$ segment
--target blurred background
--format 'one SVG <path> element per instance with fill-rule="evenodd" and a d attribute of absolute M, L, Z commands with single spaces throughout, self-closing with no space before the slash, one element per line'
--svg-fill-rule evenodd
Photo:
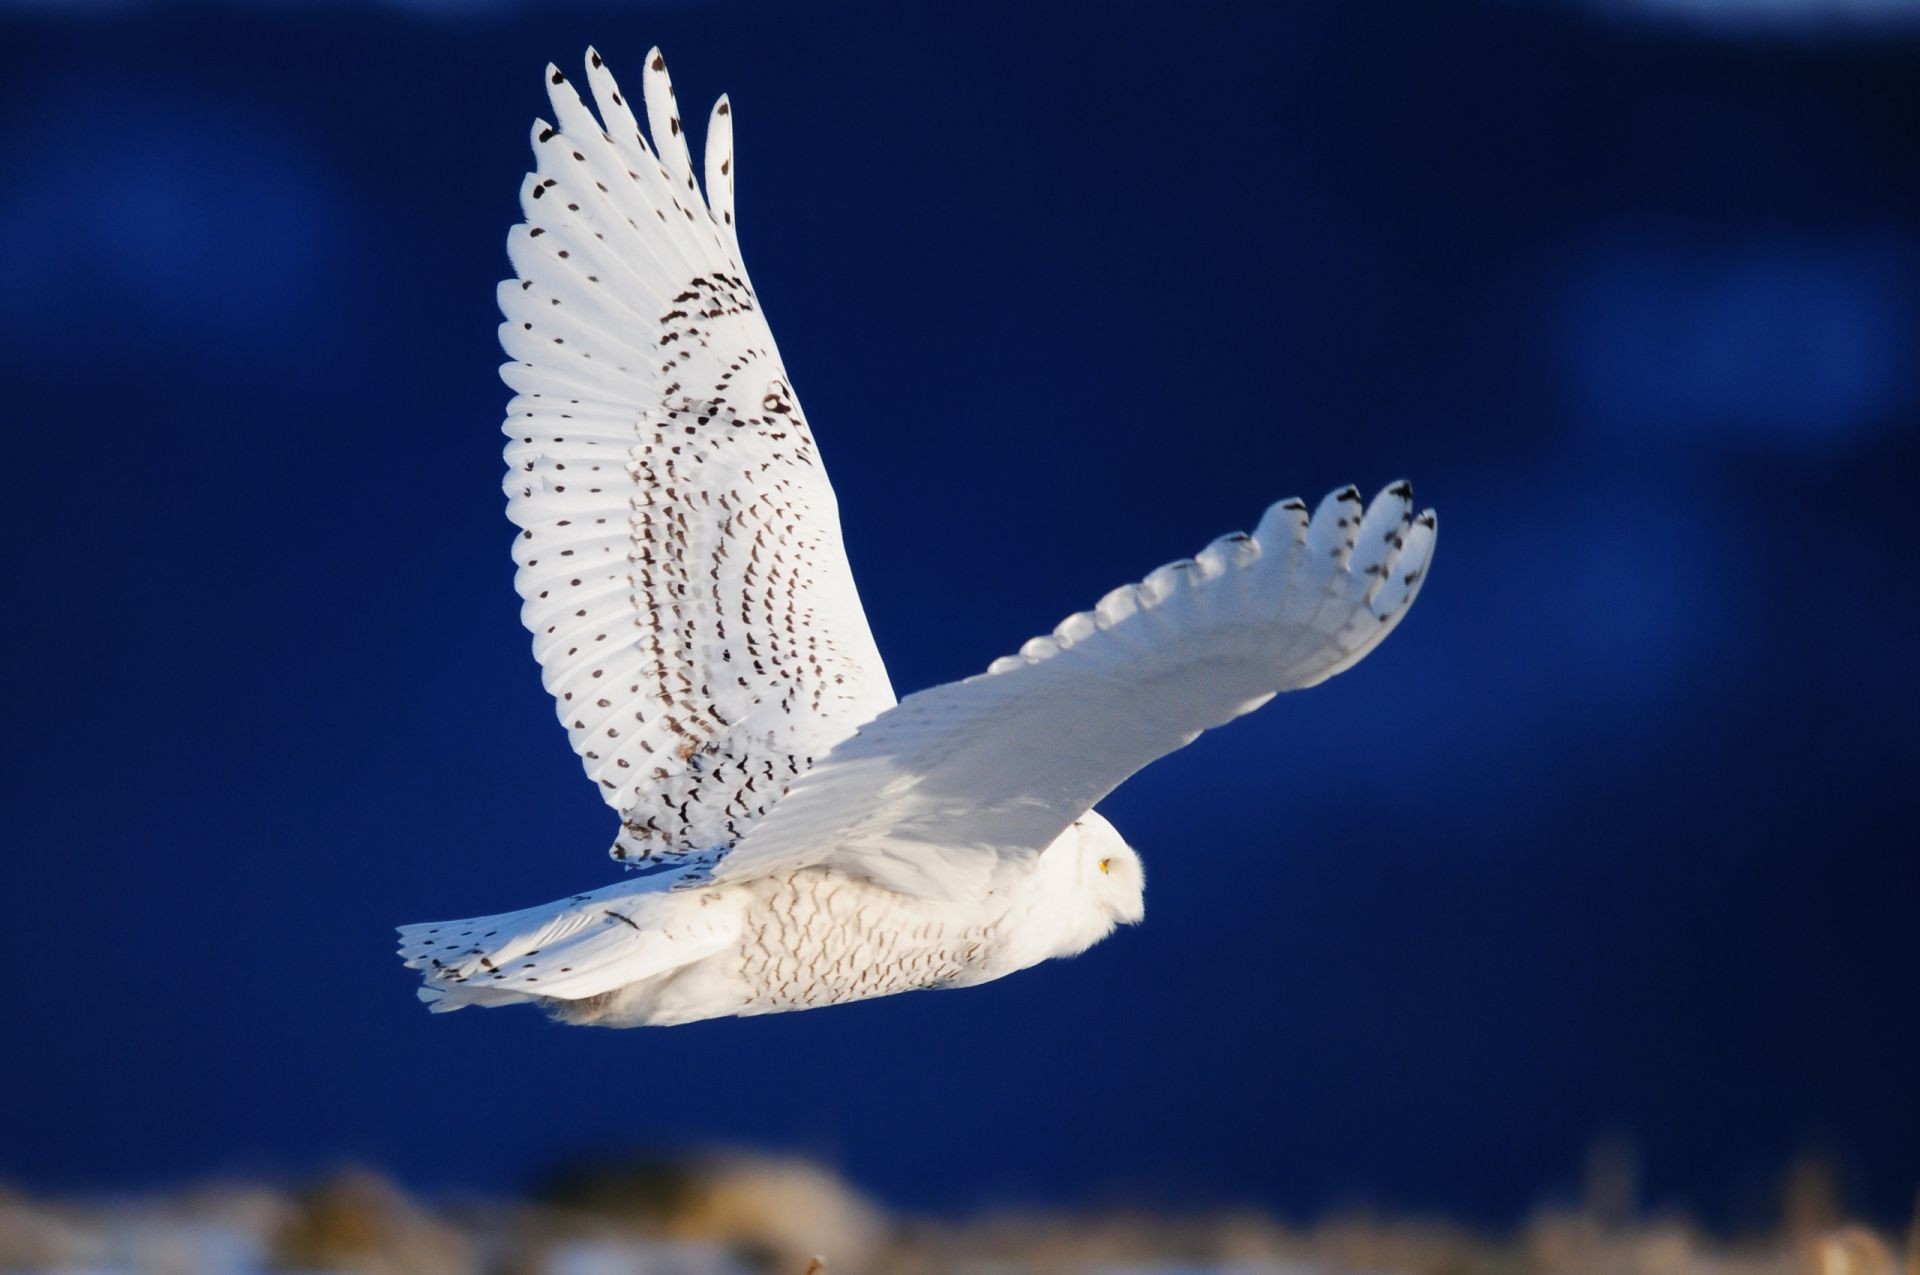
<path fill-rule="evenodd" d="M 1731 1263 L 1899 1262 L 1920 1179 L 1920 752 L 1912 502 L 1920 466 L 1920 6 L 1909 0 L 1470 0 L 1277 4 L 134 3 L 0 0 L 0 323 L 14 461 L 6 965 L 12 971 L 0 1059 L 0 1264 L 49 1269 L 281 1269 L 786 1270 L 803 1250 L 836 1246 L 845 1270 L 1016 1270 L 1523 1269 L 1734 1269 Z M 871 623 L 901 692 L 972 673 L 1115 586 L 1255 520 L 1272 499 L 1409 477 L 1445 524 L 1432 582 L 1405 626 L 1355 673 L 1242 720 L 1140 774 L 1101 807 L 1147 859 L 1149 920 L 1087 953 L 980 989 L 648 1032 L 564 1031 L 525 1011 L 427 1016 L 391 949 L 395 923 L 490 912 L 609 882 L 612 818 L 581 779 L 518 627 L 503 509 L 494 295 L 549 58 L 573 71 L 590 41 L 629 79 L 658 42 L 689 107 L 733 95 L 743 249 L 835 483 Z M 763 1213 L 815 1220 L 818 1235 L 766 1239 L 709 1198 L 758 1173 Z M 551 1220 L 561 1214 L 661 1240 L 649 1257 Z M 402 1246 L 412 1217 L 441 1245 Z"/>

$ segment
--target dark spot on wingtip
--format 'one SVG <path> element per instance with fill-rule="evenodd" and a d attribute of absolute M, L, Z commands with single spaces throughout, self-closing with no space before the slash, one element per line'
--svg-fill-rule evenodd
<path fill-rule="evenodd" d="M 1307 512 L 1308 508 L 1302 499 L 1294 498 L 1282 503 L 1281 508 L 1288 511 Z"/>
<path fill-rule="evenodd" d="M 590 50 L 589 55 L 590 65 L 595 69 L 601 68 L 604 64 L 603 60 L 599 54 L 595 51 Z"/>
<path fill-rule="evenodd" d="M 1361 503 L 1361 496 L 1356 486 L 1349 485 L 1337 494 L 1337 499 L 1350 502 Z"/>
<path fill-rule="evenodd" d="M 542 131 L 538 136 L 538 140 L 543 143 L 548 141 L 557 135 L 557 130 L 553 127 L 549 126 Z"/>
<path fill-rule="evenodd" d="M 657 72 L 666 70 L 663 56 L 656 54 L 650 65 L 652 70 Z"/>
<path fill-rule="evenodd" d="M 717 114 L 724 116 L 730 114 L 730 103 L 723 101 L 717 106 Z"/>
<path fill-rule="evenodd" d="M 552 73 L 550 79 L 551 84 L 558 85 L 565 83 L 565 75 L 556 68 Z"/>
<path fill-rule="evenodd" d="M 1420 524 L 1430 529 L 1436 527 L 1436 518 L 1433 511 L 1428 511 L 1420 515 L 1417 520 Z"/>
<path fill-rule="evenodd" d="M 1401 481 L 1388 489 L 1388 494 L 1406 500 L 1412 500 L 1413 492 L 1410 482 Z"/>

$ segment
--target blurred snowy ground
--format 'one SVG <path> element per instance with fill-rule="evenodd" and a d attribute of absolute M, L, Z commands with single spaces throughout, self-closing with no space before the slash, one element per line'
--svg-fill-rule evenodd
<path fill-rule="evenodd" d="M 60 1275 L 691 1275 L 822 1275 L 811 1263 L 827 1254 L 826 1275 L 1494 1275 L 1900 1275 L 1920 1268 L 1920 1214 L 1903 1242 L 1839 1218 L 1828 1171 L 1811 1161 L 1795 1170 L 1773 1221 L 1738 1238 L 1710 1235 L 1681 1218 L 1636 1213 L 1630 1163 L 1602 1153 L 1581 1205 L 1542 1208 L 1508 1234 L 1483 1233 L 1429 1220 L 1354 1213 L 1295 1228 L 1254 1212 L 1177 1213 L 1141 1206 L 1078 1213 L 1002 1212 L 957 1221 L 889 1214 L 827 1170 L 797 1160 L 734 1156 L 590 1166 L 563 1173 L 525 1200 L 458 1200 L 425 1205 L 378 1176 L 352 1171 L 295 1191 L 233 1186 L 157 1196 L 79 1201 L 0 1195 L 0 1270 Z"/>

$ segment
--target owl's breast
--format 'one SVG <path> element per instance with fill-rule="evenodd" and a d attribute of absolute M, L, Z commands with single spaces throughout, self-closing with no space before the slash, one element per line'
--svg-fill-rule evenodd
<path fill-rule="evenodd" d="M 742 1014 L 797 1010 L 913 990 L 973 984 L 999 977 L 1031 963 L 1013 961 L 1008 937 L 1027 909 L 1018 891 L 998 890 L 981 900 L 926 900 L 905 896 L 863 880 L 816 867 L 765 881 L 746 911 L 737 959 Z"/>

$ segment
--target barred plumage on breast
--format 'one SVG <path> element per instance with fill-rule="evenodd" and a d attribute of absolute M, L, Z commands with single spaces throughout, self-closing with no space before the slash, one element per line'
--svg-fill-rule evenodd
<path fill-rule="evenodd" d="M 740 976 L 746 1002 L 758 1010 L 803 1008 L 951 984 L 975 970 L 988 953 L 1000 919 L 969 925 L 957 925 L 941 905 L 912 899 L 859 880 L 828 871 L 805 870 L 774 881 L 763 899 L 748 911 L 740 951 Z"/>

